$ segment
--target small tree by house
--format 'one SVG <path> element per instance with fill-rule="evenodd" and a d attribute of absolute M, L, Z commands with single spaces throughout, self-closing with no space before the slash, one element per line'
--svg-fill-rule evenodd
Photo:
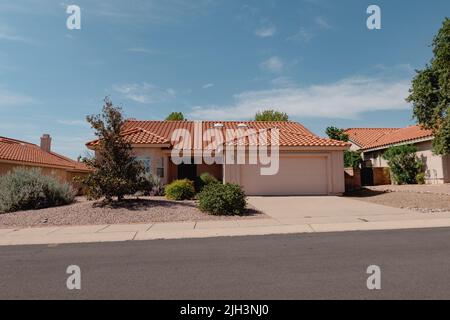
<path fill-rule="evenodd" d="M 344 166 L 347 168 L 358 168 L 362 162 L 362 159 L 361 152 L 348 150 L 344 152 Z M 349 141 L 349 137 L 348 134 L 346 134 L 344 129 L 342 129 L 332 126 L 331 126 L 326 129 L 326 133 L 329 138 L 335 140 L 347 142 Z"/>
<path fill-rule="evenodd" d="M 289 117 L 287 113 L 282 112 L 273 110 L 265 110 L 260 112 L 256 113 L 255 117 L 255 121 L 280 121 L 285 122 L 289 121 Z"/>
<path fill-rule="evenodd" d="M 446 17 L 440 30 L 434 39 L 432 45 L 434 56 L 429 64 L 422 70 L 418 71 L 412 82 L 412 87 L 407 101 L 413 103 L 413 108 L 414 116 L 421 125 L 428 129 L 433 130 L 435 138 L 433 142 L 433 149 L 436 154 L 443 155 L 450 154 L 450 19 Z"/>
<path fill-rule="evenodd" d="M 349 141 L 349 135 L 345 133 L 345 131 L 344 129 L 340 129 L 336 127 L 332 126 L 328 127 L 327 126 L 326 132 L 327 136 L 331 139 L 347 142 Z"/>
<path fill-rule="evenodd" d="M 144 170 L 141 164 L 135 160 L 131 153 L 132 148 L 130 144 L 124 140 L 121 131 L 125 122 L 121 108 L 115 107 L 109 99 L 105 97 L 105 104 L 101 114 L 97 115 L 88 116 L 87 120 L 95 131 L 95 134 L 99 140 L 95 150 L 97 155 L 90 159 L 85 158 L 84 162 L 92 168 L 94 171 L 80 181 L 85 185 L 88 198 L 99 199 L 104 197 L 107 202 L 111 202 L 115 196 L 119 201 L 123 200 L 124 196 L 134 194 L 138 191 L 149 188 L 146 184 L 147 180 L 144 175 Z"/>
<path fill-rule="evenodd" d="M 422 171 L 423 167 L 423 163 L 416 157 L 417 148 L 412 145 L 403 145 L 401 146 L 395 146 L 390 148 L 384 153 L 383 157 L 387 160 L 394 179 L 395 183 L 400 184 L 417 184 L 417 177 Z"/>
<path fill-rule="evenodd" d="M 183 113 L 181 112 L 173 112 L 169 114 L 165 120 L 166 121 L 184 121 L 186 120 Z"/>

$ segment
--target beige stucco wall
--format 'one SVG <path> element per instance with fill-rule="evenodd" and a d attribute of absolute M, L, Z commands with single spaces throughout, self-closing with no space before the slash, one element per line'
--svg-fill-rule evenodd
<path fill-rule="evenodd" d="M 327 193 L 331 195 L 338 194 L 342 194 L 345 190 L 344 162 L 343 157 L 343 151 L 324 151 L 320 150 L 314 151 L 309 150 L 304 152 L 294 151 L 281 151 L 280 157 L 290 156 L 291 157 L 317 157 L 326 159 L 326 178 L 320 177 L 317 175 L 316 179 L 326 179 Z M 157 159 L 161 157 L 165 159 L 165 173 L 162 182 L 165 184 L 170 182 L 176 178 L 177 171 L 176 167 L 170 160 L 170 154 L 157 147 L 147 147 L 141 148 L 135 147 L 132 154 L 137 157 L 150 157 L 152 160 L 152 173 L 156 174 L 157 164 Z M 225 182 L 241 184 L 241 178 L 242 170 L 246 169 L 241 165 L 218 165 L 208 166 L 203 164 L 198 166 L 197 170 L 198 176 L 204 172 L 208 172 Z M 294 166 L 286 170 L 295 170 L 298 169 Z M 283 185 L 283 180 L 278 182 Z"/>
<path fill-rule="evenodd" d="M 350 146 L 350 151 L 359 151 L 361 148 L 357 145 L 354 143 L 350 141 L 349 140 Z"/>
<path fill-rule="evenodd" d="M 446 163 L 448 160 L 444 159 L 442 156 L 434 155 L 432 151 L 432 141 L 427 141 L 414 144 L 418 150 L 417 154 L 418 158 L 422 160 L 425 165 L 426 183 L 429 184 L 437 184 L 447 182 L 449 183 L 445 167 L 447 167 Z M 382 149 L 384 150 L 380 150 L 369 152 L 364 153 L 364 160 L 370 161 L 373 167 L 388 167 L 388 163 L 382 156 L 386 149 Z"/>
<path fill-rule="evenodd" d="M 161 180 L 162 184 L 167 184 L 169 177 L 169 155 L 165 154 L 161 148 L 157 147 L 135 147 L 132 151 L 133 156 L 138 157 L 147 157 L 151 158 L 151 170 L 152 174 L 157 175 L 158 159 L 163 158 L 164 160 L 164 176 Z"/>

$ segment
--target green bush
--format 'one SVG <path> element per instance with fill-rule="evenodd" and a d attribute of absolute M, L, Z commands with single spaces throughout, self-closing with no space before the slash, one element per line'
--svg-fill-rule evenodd
<path fill-rule="evenodd" d="M 75 192 L 69 184 L 63 184 L 52 177 L 42 175 L 40 169 L 32 169 L 18 168 L 13 171 L 5 175 L 0 177 L 0 212 L 11 212 L 23 210 L 39 209 L 69 204 L 74 202 Z"/>
<path fill-rule="evenodd" d="M 200 210 L 207 212 L 213 215 L 240 215 L 244 214 L 246 206 L 246 196 L 240 185 L 228 184 L 214 183 L 206 186 L 198 196 Z"/>
<path fill-rule="evenodd" d="M 417 184 L 418 184 L 422 185 L 425 184 L 425 173 L 422 172 L 416 175 L 416 180 Z"/>
<path fill-rule="evenodd" d="M 423 167 L 423 163 L 416 157 L 417 148 L 412 145 L 403 145 L 389 148 L 384 154 L 383 156 L 387 161 L 393 175 L 394 181 L 399 184 L 417 184 L 416 178 L 418 174 L 422 171 Z"/>
<path fill-rule="evenodd" d="M 187 179 L 183 179 L 185 180 L 178 180 L 174 181 L 170 184 L 165 187 L 165 194 L 168 199 L 173 200 L 187 200 L 192 199 L 195 195 L 195 190 L 194 183 Z"/>
<path fill-rule="evenodd" d="M 196 190 L 199 192 L 201 192 L 205 186 L 212 184 L 220 183 L 219 182 L 214 176 L 209 173 L 203 173 L 197 179 L 195 183 Z"/>

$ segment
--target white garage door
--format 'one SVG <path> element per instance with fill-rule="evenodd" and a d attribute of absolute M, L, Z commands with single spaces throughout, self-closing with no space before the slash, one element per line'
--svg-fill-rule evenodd
<path fill-rule="evenodd" d="M 247 195 L 264 195 L 283 196 L 306 195 L 328 195 L 327 161 L 326 157 L 307 157 L 280 157 L 280 166 L 278 174 L 273 176 L 261 176 L 259 165 L 242 165 L 240 170 L 241 184 L 244 188 Z"/>

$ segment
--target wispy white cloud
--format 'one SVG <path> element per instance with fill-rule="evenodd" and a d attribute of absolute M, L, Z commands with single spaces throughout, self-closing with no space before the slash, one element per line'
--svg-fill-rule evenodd
<path fill-rule="evenodd" d="M 127 49 L 128 52 L 137 53 L 138 53 L 153 55 L 161 53 L 158 50 L 145 48 L 141 47 L 133 47 L 135 48 L 131 48 Z"/>
<path fill-rule="evenodd" d="M 89 124 L 84 120 L 57 120 L 58 123 L 63 125 L 70 126 L 89 126 Z"/>
<path fill-rule="evenodd" d="M 126 98 L 135 102 L 143 104 L 151 104 L 156 103 L 167 102 L 172 100 L 176 97 L 176 93 L 174 89 L 170 88 L 165 89 L 149 83 L 145 83 L 141 84 L 130 84 L 116 85 L 112 88 L 118 93 L 122 95 Z"/>
<path fill-rule="evenodd" d="M 301 27 L 296 33 L 288 37 L 287 40 L 301 42 L 308 42 L 312 40 L 316 35 L 315 33 L 303 27 Z"/>
<path fill-rule="evenodd" d="M 255 30 L 255 35 L 262 38 L 265 38 L 274 36 L 277 30 L 277 28 L 273 25 L 267 25 L 269 26 L 264 26 L 260 27 Z"/>
<path fill-rule="evenodd" d="M 293 117 L 335 118 L 346 119 L 354 119 L 363 113 L 377 111 L 402 110 L 408 109 L 409 105 L 405 102 L 405 98 L 408 94 L 409 80 L 388 81 L 382 78 L 372 78 L 355 76 L 343 79 L 334 83 L 318 85 L 313 85 L 305 87 L 299 86 L 266 90 L 244 92 L 234 96 L 235 103 L 227 106 L 196 106 L 192 110 L 189 118 L 204 119 L 248 119 L 253 117 L 255 113 L 265 108 L 276 108 L 287 113 Z"/>
<path fill-rule="evenodd" d="M 316 17 L 315 22 L 317 26 L 323 29 L 328 29 L 328 30 L 333 28 L 329 22 L 328 22 L 326 18 L 322 17 Z"/>
<path fill-rule="evenodd" d="M 279 73 L 283 70 L 284 64 L 281 58 L 277 57 L 278 56 L 274 56 L 265 61 L 260 64 L 260 68 L 265 71 L 273 73 Z"/>
<path fill-rule="evenodd" d="M 295 86 L 295 83 L 293 79 L 289 77 L 283 76 L 281 76 L 271 80 L 271 84 L 275 86 L 276 87 L 283 87 L 281 88 L 291 87 Z"/>
<path fill-rule="evenodd" d="M 3 24 L 0 24 L 0 41 L 2 40 L 14 42 L 32 43 L 32 41 L 31 40 L 19 35 L 13 30 L 9 27 Z"/>
<path fill-rule="evenodd" d="M 211 83 L 209 83 L 204 85 L 203 84 L 202 89 L 206 89 L 211 88 L 215 86 L 215 84 Z"/>
<path fill-rule="evenodd" d="M 10 91 L 6 89 L 0 87 L 0 108 L 5 107 L 9 107 L 26 106 L 30 104 L 36 103 L 35 99 L 27 95 L 15 92 Z"/>

